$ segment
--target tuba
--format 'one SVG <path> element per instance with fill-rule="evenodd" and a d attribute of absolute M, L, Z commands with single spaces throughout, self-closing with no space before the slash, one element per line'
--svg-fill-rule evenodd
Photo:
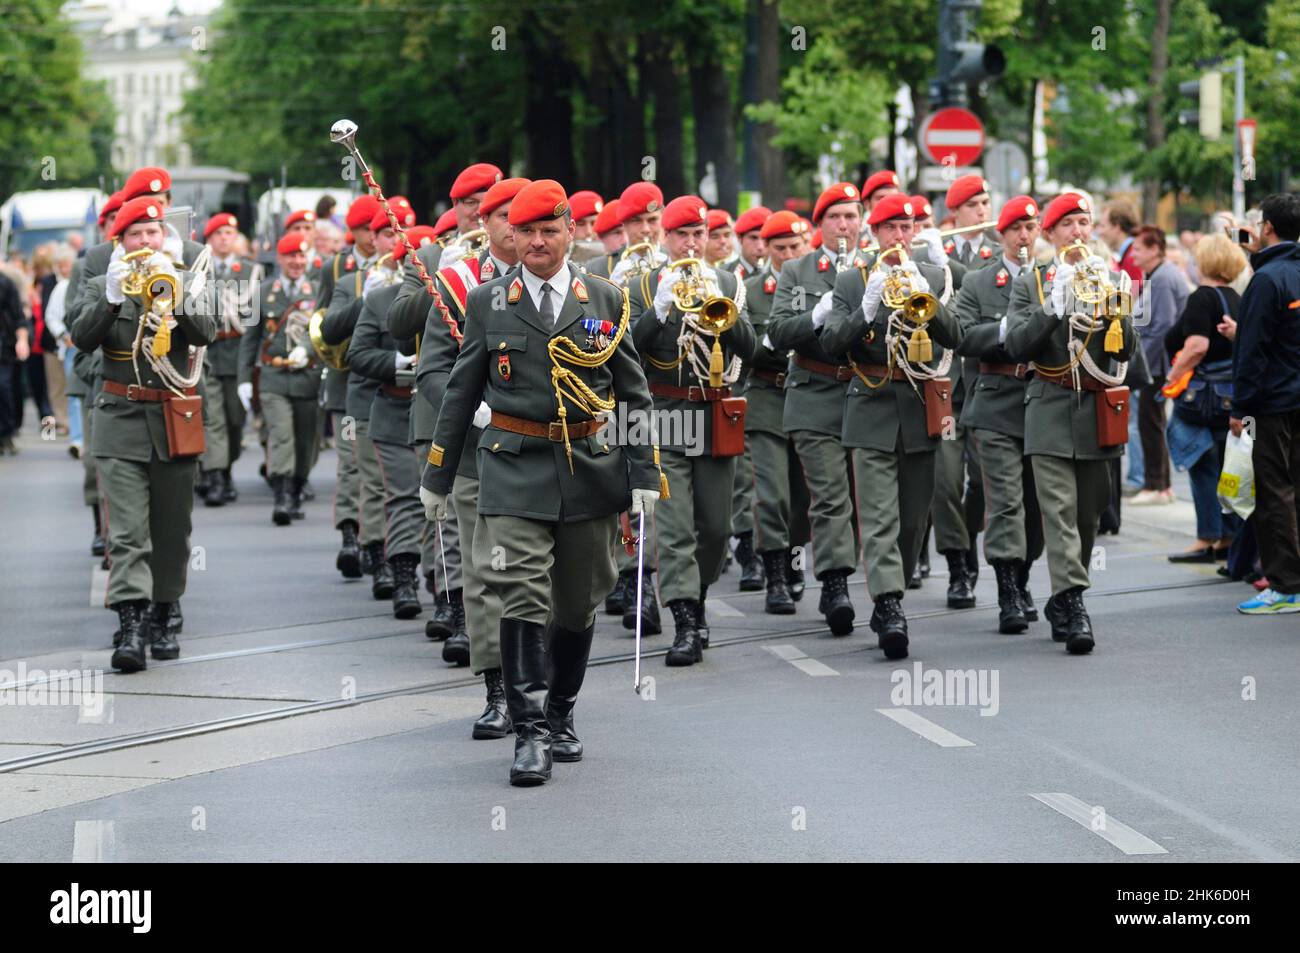
<path fill-rule="evenodd" d="M 321 308 L 312 313 L 308 319 L 308 339 L 322 361 L 329 367 L 337 371 L 347 371 L 349 367 L 347 353 L 350 344 L 351 336 L 336 345 L 329 344 L 324 341 L 322 333 L 322 327 L 325 309 Z"/>
<path fill-rule="evenodd" d="M 735 301 L 723 295 L 712 272 L 705 273 L 702 261 L 697 258 L 684 258 L 667 264 L 668 271 L 682 270 L 686 274 L 672 284 L 672 292 L 675 306 L 685 314 L 693 316 L 691 320 L 699 331 L 713 337 L 709 371 L 710 387 L 718 388 L 722 386 L 724 358 L 720 343 L 720 335 L 735 325 L 739 315 L 739 308 Z"/>

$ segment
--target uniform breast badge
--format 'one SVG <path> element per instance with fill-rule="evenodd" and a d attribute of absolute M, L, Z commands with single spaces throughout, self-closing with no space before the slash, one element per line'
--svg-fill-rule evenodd
<path fill-rule="evenodd" d="M 610 345 L 615 326 L 613 322 L 591 317 L 584 317 L 581 321 L 581 325 L 587 333 L 587 338 L 584 346 L 587 351 L 596 352 L 602 351 Z"/>
<path fill-rule="evenodd" d="M 511 365 L 509 355 L 503 353 L 498 355 L 497 366 L 499 374 L 503 381 L 510 381 L 511 377 Z"/>

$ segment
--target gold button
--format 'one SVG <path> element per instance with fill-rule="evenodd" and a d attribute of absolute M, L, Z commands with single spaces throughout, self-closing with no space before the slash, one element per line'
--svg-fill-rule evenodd
<path fill-rule="evenodd" d="M 606 452 L 610 451 L 609 450 L 609 445 L 607 444 L 603 444 L 602 446 L 602 450 Z"/>
<path fill-rule="evenodd" d="M 507 348 L 507 344 L 504 340 L 499 343 L 498 348 L 503 351 Z"/>
<path fill-rule="evenodd" d="M 494 451 L 498 450 L 500 447 L 500 443 L 498 442 L 494 442 L 492 449 Z"/>

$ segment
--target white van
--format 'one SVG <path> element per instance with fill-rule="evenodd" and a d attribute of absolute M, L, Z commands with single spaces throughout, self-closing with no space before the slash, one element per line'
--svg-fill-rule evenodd
<path fill-rule="evenodd" d="M 6 257 L 15 249 L 27 256 L 38 246 L 50 241 L 62 241 L 69 231 L 81 231 L 85 247 L 89 248 L 98 242 L 97 225 L 99 211 L 109 197 L 103 192 L 92 188 L 73 188 L 29 191 L 16 193 L 0 206 L 0 256 Z"/>

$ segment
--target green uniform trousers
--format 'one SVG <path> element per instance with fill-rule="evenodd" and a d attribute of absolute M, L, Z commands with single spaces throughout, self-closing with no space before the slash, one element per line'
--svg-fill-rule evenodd
<path fill-rule="evenodd" d="M 335 528 L 339 528 L 346 520 L 360 524 L 358 506 L 358 486 L 359 478 L 355 457 L 356 450 L 355 421 L 340 411 L 331 415 L 337 459 L 336 484 L 333 502 L 333 516 Z"/>
<path fill-rule="evenodd" d="M 851 464 L 849 455 L 838 438 L 813 431 L 793 431 L 792 436 L 809 495 L 808 514 L 811 525 L 814 573 L 818 578 L 828 571 L 840 569 L 852 570 L 857 562 L 853 522 L 854 504 L 851 491 Z"/>
<path fill-rule="evenodd" d="M 237 393 L 238 378 L 234 376 L 219 377 L 209 372 L 204 374 L 202 381 L 205 435 L 205 450 L 200 459 L 200 464 L 203 470 L 223 470 L 229 468 L 240 456 L 245 418 L 245 412 Z"/>
<path fill-rule="evenodd" d="M 989 430 L 978 429 L 974 433 L 982 471 L 987 517 L 984 546 L 986 559 L 991 563 L 995 561 L 1022 560 L 1030 564 L 1042 554 L 1044 545 L 1042 519 L 1036 494 L 1032 466 L 1024 457 L 1024 439 Z"/>
<path fill-rule="evenodd" d="M 753 458 L 753 482 L 757 528 L 754 545 L 756 551 L 781 550 L 806 544 L 810 538 L 807 515 L 809 504 L 808 493 L 798 458 L 791 439 L 756 430 L 746 435 Z"/>
<path fill-rule="evenodd" d="M 434 574 L 436 590 L 441 592 L 463 587 L 462 550 L 459 529 L 458 511 L 454 491 L 447 501 L 447 519 L 441 524 L 441 544 L 439 540 L 439 529 L 434 523 L 427 521 L 423 532 L 421 550 L 422 571 L 426 576 Z M 417 462 L 421 475 L 426 464 L 431 441 L 416 443 Z M 475 480 L 475 501 L 477 498 L 477 481 Z M 494 631 L 493 638 L 498 638 L 499 634 Z"/>
<path fill-rule="evenodd" d="M 934 491 L 936 452 L 930 451 L 907 454 L 902 451 L 901 441 L 891 453 L 857 447 L 852 452 L 859 495 L 858 506 L 864 562 L 867 574 L 868 590 L 873 600 L 886 593 L 903 594 L 914 567 L 924 535 Z"/>
<path fill-rule="evenodd" d="M 1084 460 L 1033 454 L 1032 461 L 1037 498 L 1041 511 L 1053 596 L 1077 586 L 1090 587 L 1089 569 L 1100 516 L 1109 502 L 1111 461 L 1107 459 Z"/>
<path fill-rule="evenodd" d="M 661 466 L 669 481 L 670 497 L 656 504 L 654 513 L 659 573 L 659 596 L 664 603 L 679 599 L 698 599 L 702 585 L 712 585 L 722 573 L 731 530 L 731 508 L 736 457 L 691 456 L 661 449 Z"/>
<path fill-rule="evenodd" d="M 111 567 L 106 596 L 107 606 L 130 600 L 179 601 L 185 590 L 190 553 L 190 539 L 195 469 L 193 458 L 166 463 L 156 458 L 147 463 L 100 456 L 98 466 L 107 519 L 106 535 Z"/>
<path fill-rule="evenodd" d="M 83 440 L 81 455 L 83 466 L 83 500 L 87 506 L 98 506 L 100 502 L 98 480 L 97 459 L 91 451 L 93 436 L 94 409 L 92 396 L 88 395 L 81 399 L 80 406 Z"/>
<path fill-rule="evenodd" d="M 575 522 L 549 522 L 511 516 L 479 516 L 471 551 L 473 563 L 481 569 L 488 590 L 499 599 L 501 618 L 544 625 L 552 618 L 559 627 L 579 632 L 594 624 L 596 610 L 614 584 L 615 570 L 608 544 L 618 518 L 613 515 Z"/>
<path fill-rule="evenodd" d="M 934 530 L 936 549 L 941 553 L 951 550 L 968 550 L 980 531 L 984 520 L 984 504 L 980 468 L 973 432 L 957 423 L 952 438 L 940 440 L 936 460 L 935 493 L 931 508 L 931 518 Z"/>
<path fill-rule="evenodd" d="M 487 587 L 483 566 L 491 567 L 492 562 L 479 563 L 474 557 L 463 565 L 463 601 L 466 617 L 466 626 L 470 641 L 471 667 L 475 674 L 501 667 L 500 642 L 501 599 L 498 594 Z M 452 523 L 459 523 L 459 538 L 473 555 L 475 535 L 484 528 L 476 510 L 480 484 L 477 479 L 457 474 L 455 478 L 451 495 L 455 500 L 455 515 L 441 524 L 445 528 Z"/>
<path fill-rule="evenodd" d="M 754 503 L 754 491 L 755 469 L 752 457 L 752 447 L 754 439 L 760 435 L 747 433 L 745 437 L 745 453 L 736 458 L 732 508 L 732 532 L 736 536 L 755 531 Z"/>
<path fill-rule="evenodd" d="M 369 435 L 369 419 L 357 419 L 355 423 L 356 441 L 356 463 L 358 474 L 358 508 L 361 516 L 359 534 L 360 542 L 364 545 L 373 542 L 383 542 L 386 525 L 383 503 L 384 499 L 384 488 L 374 447 Z"/>
<path fill-rule="evenodd" d="M 316 398 L 292 398 L 284 395 L 263 393 L 261 397 L 262 412 L 267 424 L 268 440 L 268 474 L 272 476 L 294 476 L 305 479 L 309 474 L 314 458 L 314 442 L 316 438 L 317 408 Z"/>
<path fill-rule="evenodd" d="M 420 471 L 414 449 L 408 444 L 372 440 L 384 490 L 383 500 L 385 515 L 385 553 L 388 558 L 398 555 L 421 555 L 422 534 L 428 522 L 418 496 Z"/>

